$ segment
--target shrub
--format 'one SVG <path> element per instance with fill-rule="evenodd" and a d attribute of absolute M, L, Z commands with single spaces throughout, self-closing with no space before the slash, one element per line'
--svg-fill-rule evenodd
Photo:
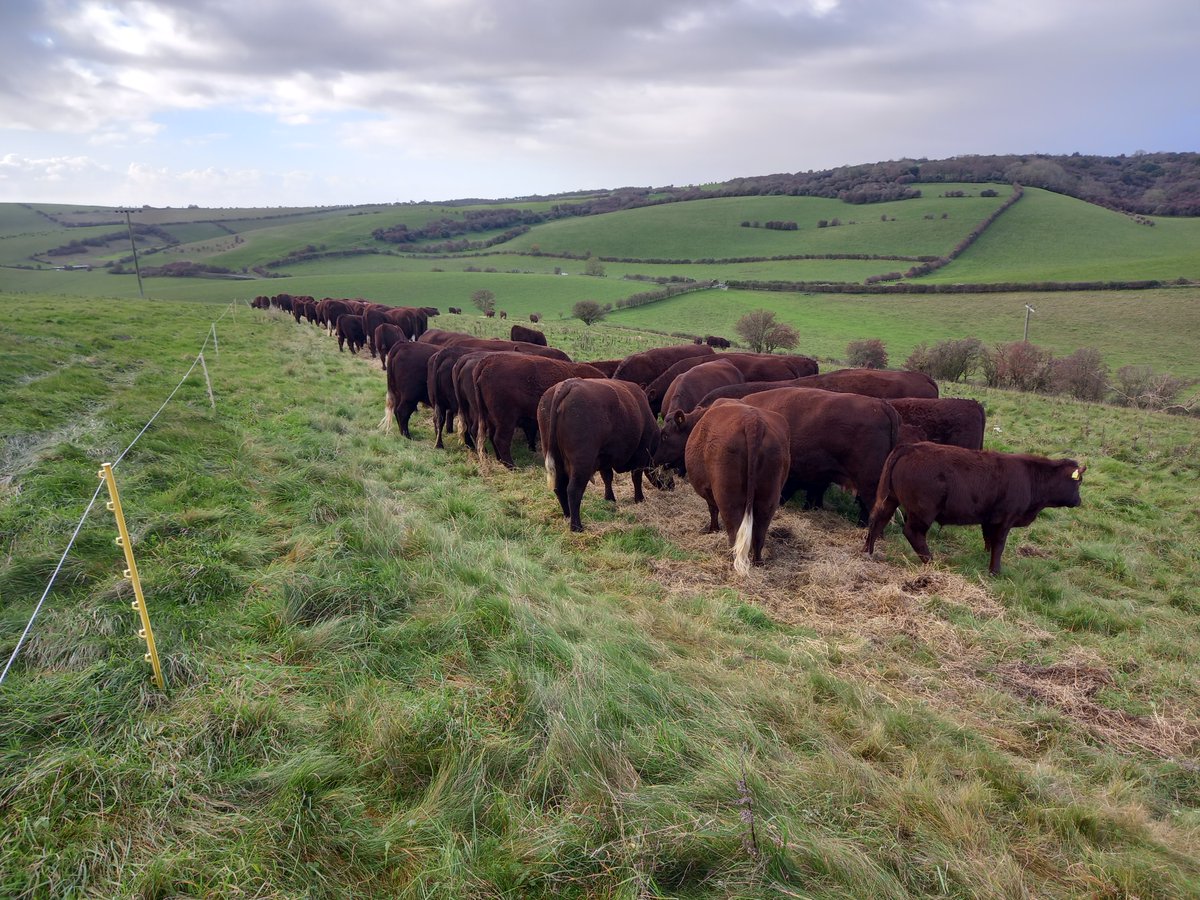
<path fill-rule="evenodd" d="M 1197 383 L 1195 379 L 1178 378 L 1167 373 L 1155 373 L 1150 366 L 1127 365 L 1119 369 L 1114 380 L 1110 386 L 1121 404 L 1143 409 L 1165 409 L 1176 405 L 1181 392 Z"/>
<path fill-rule="evenodd" d="M 605 318 L 611 306 L 606 307 L 594 300 L 582 300 L 573 305 L 572 316 L 579 319 L 589 326 Z"/>
<path fill-rule="evenodd" d="M 981 362 L 987 384 L 994 387 L 1012 387 L 1023 391 L 1046 392 L 1050 387 L 1053 358 L 1050 352 L 1025 340 L 998 345 L 991 351 L 984 354 Z"/>
<path fill-rule="evenodd" d="M 939 381 L 958 381 L 970 374 L 978 367 L 984 354 L 982 342 L 974 337 L 959 339 L 952 339 L 939 342 L 931 348 L 923 343 L 916 347 L 902 365 L 905 369 L 922 372 Z"/>
<path fill-rule="evenodd" d="M 777 348 L 786 349 L 793 349 L 799 342 L 799 334 L 792 326 L 775 321 L 775 313 L 764 309 L 758 309 L 745 315 L 735 324 L 735 329 L 751 348 L 754 352 L 771 352 Z"/>
<path fill-rule="evenodd" d="M 1076 399 L 1094 401 L 1102 401 L 1107 393 L 1109 369 L 1098 350 L 1091 348 L 1080 348 L 1069 356 L 1053 360 L 1051 368 L 1051 388 L 1054 393 L 1068 394 Z"/>
<path fill-rule="evenodd" d="M 888 356 L 883 340 L 877 339 L 863 339 L 850 342 L 847 347 L 847 361 L 850 366 L 862 368 L 883 369 L 887 368 Z"/>
<path fill-rule="evenodd" d="M 486 314 L 495 310 L 495 296 L 493 292 L 487 289 L 481 289 L 473 292 L 471 298 L 474 305 Z"/>

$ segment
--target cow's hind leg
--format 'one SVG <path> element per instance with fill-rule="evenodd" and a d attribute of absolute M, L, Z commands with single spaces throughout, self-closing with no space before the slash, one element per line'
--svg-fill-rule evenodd
<path fill-rule="evenodd" d="M 868 554 L 873 553 L 876 542 L 892 519 L 899 504 L 894 497 L 888 496 L 883 498 L 878 497 L 870 515 L 867 534 L 864 546 L 864 552 Z"/>
<path fill-rule="evenodd" d="M 614 474 L 612 468 L 600 468 L 600 472 L 604 485 L 605 489 L 604 500 L 614 503 L 616 502 L 615 494 L 612 487 Z"/>
<path fill-rule="evenodd" d="M 1001 567 L 1000 560 L 1006 545 L 1007 538 L 1010 528 L 1004 525 L 992 524 L 985 524 L 981 526 L 984 538 L 985 546 L 990 553 L 990 561 L 989 572 L 993 575 L 999 575 Z"/>
<path fill-rule="evenodd" d="M 568 514 L 570 518 L 570 530 L 574 532 L 583 532 L 580 511 L 582 499 L 591 474 L 584 475 L 584 470 L 577 469 L 573 472 L 568 480 L 566 491 L 568 504 Z"/>
<path fill-rule="evenodd" d="M 908 511 L 904 527 L 904 533 L 910 544 L 921 560 L 926 563 L 931 562 L 931 555 L 926 538 L 931 523 L 920 522 Z"/>

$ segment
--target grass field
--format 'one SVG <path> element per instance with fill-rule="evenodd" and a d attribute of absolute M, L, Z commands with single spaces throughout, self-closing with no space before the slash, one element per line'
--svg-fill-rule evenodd
<path fill-rule="evenodd" d="M 697 534 L 703 515 L 690 490 L 653 494 L 635 509 L 623 478 L 615 511 L 588 491 L 582 535 L 569 535 L 532 454 L 511 473 L 463 454 L 456 438 L 439 454 L 421 413 L 411 442 L 376 431 L 384 397 L 380 370 L 290 318 L 242 308 L 219 323 L 220 351 L 207 353 L 218 409 L 193 377 L 117 470 L 171 691 L 163 697 L 150 685 L 108 512 L 93 512 L 15 670 L 0 690 L 0 896 L 518 896 L 825 897 L 1200 896 L 1200 770 L 1196 765 L 1200 696 L 1193 665 L 1200 648 L 1199 435 L 1195 420 L 960 387 L 989 406 L 989 447 L 1073 454 L 1089 464 L 1081 509 L 1050 511 L 1011 540 L 1004 576 L 989 579 L 978 530 L 947 528 L 933 535 L 934 567 L 917 567 L 899 534 L 889 529 L 879 560 L 864 559 L 845 503 L 828 513 L 781 512 L 765 568 L 735 583 L 721 540 Z M 223 303 L 167 300 L 109 302 L 0 294 L 8 327 L 0 337 L 0 534 L 0 651 L 11 648 L 95 485 L 95 468 L 125 447 L 186 370 Z M 580 357 L 620 355 L 649 339 L 620 329 L 551 323 L 550 336 Z M 1165 346 L 1163 368 L 1184 366 Z"/>
<path fill-rule="evenodd" d="M 736 321 L 750 309 L 765 308 L 776 312 L 778 318 L 796 327 L 800 335 L 800 350 L 824 358 L 842 359 L 849 341 L 876 336 L 885 340 L 893 365 L 899 365 L 916 344 L 975 335 L 987 344 L 1022 340 L 1026 303 L 1038 310 L 1031 318 L 1029 340 L 1064 356 L 1083 346 L 1098 349 L 1113 368 L 1133 363 L 1192 377 L 1200 376 L 1200 364 L 1190 350 L 1200 329 L 1200 291 L 1193 287 L 1142 291 L 880 296 L 721 291 L 683 296 L 615 313 L 609 321 L 614 325 L 658 330 L 722 334 L 734 338 Z"/>
<path fill-rule="evenodd" d="M 1137 280 L 1142 279 L 1200 279 L 1200 220 L 1153 217 L 1154 227 L 1142 225 L 1129 216 L 1044 190 L 1027 189 L 1022 199 L 997 220 L 969 251 L 950 265 L 921 280 L 946 283 Z"/>

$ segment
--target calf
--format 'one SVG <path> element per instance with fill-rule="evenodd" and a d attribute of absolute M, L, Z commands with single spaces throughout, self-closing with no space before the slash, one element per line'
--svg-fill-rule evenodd
<path fill-rule="evenodd" d="M 779 413 L 754 408 L 739 401 L 722 400 L 703 412 L 688 438 L 685 454 L 687 477 L 696 493 L 707 503 L 710 514 L 709 533 L 716 532 L 721 518 L 734 556 L 734 569 L 741 576 L 749 575 L 751 563 L 759 564 L 769 526 L 779 506 L 781 493 L 790 468 L 788 424 Z"/>
<path fill-rule="evenodd" d="M 1071 459 L 1051 459 L 1039 456 L 967 449 L 923 442 L 898 446 L 889 457 L 882 472 L 863 551 L 873 553 L 875 543 L 899 506 L 904 510 L 904 534 L 923 563 L 931 560 L 926 534 L 934 522 L 945 525 L 981 525 L 985 547 L 990 553 L 990 574 L 999 574 L 1001 557 L 1011 528 L 1029 526 L 1046 507 L 1075 507 L 1081 504 L 1079 489 L 1086 467 Z"/>
<path fill-rule="evenodd" d="M 537 405 L 537 421 L 543 444 L 548 485 L 558 498 L 564 516 L 569 518 L 571 531 L 582 531 L 580 505 L 587 484 L 595 472 L 600 471 L 605 487 L 605 499 L 615 503 L 612 482 L 613 472 L 631 472 L 635 502 L 643 501 L 642 472 L 649 464 L 657 442 L 658 428 L 643 393 L 631 383 L 606 379 L 568 378 L 545 391 Z"/>

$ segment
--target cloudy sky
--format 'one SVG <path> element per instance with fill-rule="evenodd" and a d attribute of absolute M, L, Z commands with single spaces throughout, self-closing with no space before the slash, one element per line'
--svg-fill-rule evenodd
<path fill-rule="evenodd" d="M 379 0 L 341 3 L 293 0 L 0 0 L 0 201 L 227 206 L 336 204 L 472 197 L 498 198 L 600 187 L 685 184 L 907 157 L 937 158 L 970 153 L 1103 153 L 1200 149 L 1200 2 L 1193 0 Z"/>

